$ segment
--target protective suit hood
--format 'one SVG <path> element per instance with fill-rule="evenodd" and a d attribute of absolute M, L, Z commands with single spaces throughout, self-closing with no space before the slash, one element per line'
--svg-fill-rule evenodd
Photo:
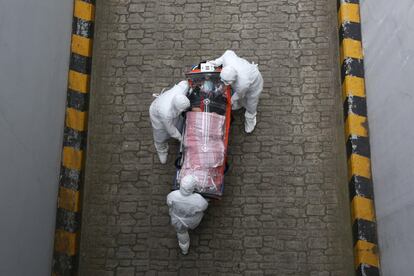
<path fill-rule="evenodd" d="M 191 195 L 194 191 L 196 185 L 198 181 L 197 182 L 197 178 L 191 175 L 187 175 L 181 180 L 180 187 L 180 193 L 185 196 Z"/>
<path fill-rule="evenodd" d="M 220 74 L 221 79 L 225 82 L 230 84 L 234 82 L 237 78 L 237 73 L 236 69 L 232 66 L 231 67 L 230 65 L 223 68 Z"/>
<path fill-rule="evenodd" d="M 178 94 L 173 97 L 173 106 L 177 114 L 177 115 L 184 111 L 190 107 L 190 103 L 189 99 L 185 96 L 181 94 Z"/>
<path fill-rule="evenodd" d="M 181 90 L 183 90 L 187 91 L 189 88 L 189 86 L 188 81 L 182 80 L 184 81 L 181 81 L 177 84 L 178 88 L 179 86 Z"/>

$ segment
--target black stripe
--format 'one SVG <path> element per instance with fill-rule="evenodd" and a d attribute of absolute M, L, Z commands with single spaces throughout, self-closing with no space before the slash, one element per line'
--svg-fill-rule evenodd
<path fill-rule="evenodd" d="M 367 106 L 366 99 L 365 97 L 353 96 L 348 96 L 345 100 L 343 105 L 344 109 L 344 114 L 345 118 L 349 113 L 358 114 L 356 115 L 367 117 Z"/>
<path fill-rule="evenodd" d="M 72 30 L 72 34 L 74 34 L 88 38 L 93 38 L 94 26 L 93 22 L 81 19 L 82 18 L 73 17 Z"/>
<path fill-rule="evenodd" d="M 356 40 L 361 41 L 362 37 L 361 31 L 361 27 L 360 23 L 354 22 L 343 22 L 340 27 L 339 34 L 340 42 L 341 44 L 342 40 L 346 38 Z"/>
<path fill-rule="evenodd" d="M 81 0 L 81 1 L 93 4 L 94 5 L 95 5 L 95 1 L 97 0 Z"/>
<path fill-rule="evenodd" d="M 354 221 L 353 228 L 353 234 L 354 246 L 355 246 L 358 240 L 362 240 L 375 244 L 377 244 L 377 236 L 376 223 L 374 222 L 362 219 L 357 219 Z"/>
<path fill-rule="evenodd" d="M 68 88 L 67 95 L 67 107 L 73 108 L 83 112 L 88 111 L 89 103 L 89 93 L 80 93 L 76 91 L 69 89 Z"/>
<path fill-rule="evenodd" d="M 90 74 L 91 72 L 91 59 L 90 57 L 86 57 L 75 53 L 71 53 L 70 62 L 70 69 L 84 74 Z"/>
<path fill-rule="evenodd" d="M 352 154 L 357 154 L 365 157 L 370 158 L 370 147 L 369 138 L 367 137 L 354 136 L 350 136 L 347 141 L 346 147 L 347 151 L 347 155 L 348 159 Z"/>
<path fill-rule="evenodd" d="M 81 186 L 82 180 L 82 172 L 64 167 L 65 166 L 61 166 L 60 179 L 60 185 L 63 187 L 74 190 L 79 191 Z"/>
<path fill-rule="evenodd" d="M 344 80 L 346 75 L 347 76 L 353 76 L 357 77 L 364 78 L 364 65 L 363 60 L 359 59 L 356 59 L 348 57 L 343 61 L 341 71 L 341 77 L 342 83 Z"/>
<path fill-rule="evenodd" d="M 341 3 L 341 0 L 337 0 L 337 10 L 339 11 Z"/>
<path fill-rule="evenodd" d="M 80 222 L 80 213 L 78 212 L 71 212 L 71 211 L 60 208 L 57 209 L 56 224 L 56 229 L 61 229 L 71 233 L 75 233 L 79 230 Z"/>
<path fill-rule="evenodd" d="M 349 189 L 350 200 L 352 201 L 352 200 L 355 196 L 359 196 L 373 200 L 374 199 L 373 192 L 373 187 L 372 182 L 370 179 L 363 177 L 354 175 L 348 183 Z"/>
<path fill-rule="evenodd" d="M 360 264 L 357 269 L 356 271 L 356 275 L 359 276 L 378 276 L 380 275 L 379 270 L 379 268 L 372 266 L 371 266 L 367 264 Z"/>
<path fill-rule="evenodd" d="M 359 0 L 343 0 L 343 2 L 357 4 L 359 4 Z"/>
<path fill-rule="evenodd" d="M 77 256 L 70 256 L 61 253 L 55 252 L 54 254 L 52 267 L 53 265 L 53 270 L 57 275 L 62 276 L 66 276 L 75 275 L 78 261 L 77 260 Z"/>
<path fill-rule="evenodd" d="M 71 128 L 67 127 L 66 126 L 64 130 L 63 145 L 65 147 L 72 147 L 76 149 L 77 150 L 86 150 L 87 134 L 86 132 L 77 131 Z"/>

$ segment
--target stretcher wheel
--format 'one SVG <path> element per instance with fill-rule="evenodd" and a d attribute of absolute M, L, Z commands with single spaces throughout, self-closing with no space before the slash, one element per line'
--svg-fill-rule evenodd
<path fill-rule="evenodd" d="M 182 154 L 180 153 L 178 157 L 176 159 L 174 164 L 175 164 L 176 169 L 180 170 L 182 166 L 181 165 Z"/>
<path fill-rule="evenodd" d="M 225 175 L 228 171 L 230 166 L 229 165 L 227 161 L 226 160 L 224 172 Z"/>

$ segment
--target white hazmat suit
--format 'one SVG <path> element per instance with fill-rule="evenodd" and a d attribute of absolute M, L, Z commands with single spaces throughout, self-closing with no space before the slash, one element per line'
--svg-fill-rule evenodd
<path fill-rule="evenodd" d="M 159 95 L 152 103 L 149 110 L 153 130 L 154 144 L 158 154 L 161 163 L 165 164 L 167 159 L 168 151 L 168 139 L 171 137 L 181 141 L 182 137 L 180 131 L 177 127 L 181 129 L 182 121 L 181 113 L 190 107 L 190 102 L 186 96 L 189 86 L 187 81 L 182 81 L 169 90 Z"/>
<path fill-rule="evenodd" d="M 232 86 L 234 93 L 232 97 L 232 109 L 235 110 L 243 107 L 246 109 L 245 116 L 245 132 L 250 133 L 254 130 L 256 123 L 257 106 L 259 101 L 259 97 L 263 89 L 263 79 L 261 74 L 258 69 L 257 64 L 253 64 L 244 59 L 237 56 L 234 51 L 227 50 L 222 56 L 215 60 L 208 62 L 216 66 L 223 66 L 220 76 L 223 82 Z"/>
<path fill-rule="evenodd" d="M 167 204 L 169 207 L 169 213 L 171 217 L 171 223 L 174 227 L 177 233 L 178 242 L 183 254 L 187 254 L 190 244 L 190 239 L 188 229 L 195 229 L 201 221 L 204 214 L 203 212 L 208 208 L 208 202 L 200 194 L 194 193 L 194 189 L 197 183 L 197 179 L 191 175 L 187 175 L 181 180 L 180 189 L 169 193 L 167 197 Z"/>

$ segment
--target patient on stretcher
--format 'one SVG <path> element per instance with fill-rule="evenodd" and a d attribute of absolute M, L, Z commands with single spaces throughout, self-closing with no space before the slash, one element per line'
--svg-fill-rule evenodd
<path fill-rule="evenodd" d="M 198 111 L 212 113 L 216 113 L 224 116 L 226 111 L 226 106 L 227 100 L 224 93 L 225 91 L 225 86 L 221 83 L 214 84 L 211 80 L 206 80 L 200 85 L 196 85 L 190 89 L 190 93 L 188 97 L 190 101 L 192 111 Z"/>
<path fill-rule="evenodd" d="M 184 139 L 184 162 L 181 169 L 180 180 L 187 175 L 194 175 L 199 181 L 196 187 L 196 192 L 214 194 L 219 196 L 221 195 L 223 179 L 223 168 L 225 157 L 225 147 L 223 142 L 225 117 L 216 113 L 200 112 L 187 112 Z"/>
<path fill-rule="evenodd" d="M 225 148 L 223 139 L 225 130 L 225 118 L 227 99 L 225 95 L 225 86 L 219 81 L 204 80 L 199 83 L 193 83 L 188 97 L 191 105 L 191 111 L 186 113 L 185 133 L 183 138 L 184 146 L 184 161 L 180 173 L 180 180 L 187 175 L 193 175 L 199 180 L 196 188 L 196 192 L 212 194 L 220 196 L 222 192 L 223 178 L 224 178 L 223 171 L 225 159 Z"/>

